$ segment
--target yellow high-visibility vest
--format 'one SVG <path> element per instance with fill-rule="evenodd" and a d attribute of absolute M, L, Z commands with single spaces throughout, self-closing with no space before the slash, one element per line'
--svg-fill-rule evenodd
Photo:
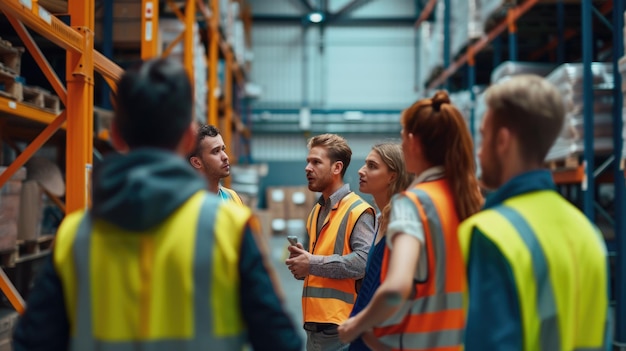
<path fill-rule="evenodd" d="M 461 245 L 466 262 L 469 257 L 471 237 L 476 228 L 494 243 L 511 267 L 518 295 L 523 333 L 523 351 L 603 350 L 605 336 L 608 304 L 606 247 L 597 230 L 581 212 L 554 191 L 545 190 L 532 192 L 510 198 L 498 206 L 482 211 L 463 222 L 459 229 Z"/>
<path fill-rule="evenodd" d="M 102 220 L 93 220 L 88 213 L 80 212 L 68 215 L 58 230 L 54 251 L 54 264 L 62 282 L 71 330 L 71 350 L 241 350 L 244 344 L 245 329 L 239 302 L 239 252 L 245 226 L 251 215 L 249 209 L 226 202 L 204 191 L 199 191 L 159 225 L 142 232 L 129 231 Z"/>

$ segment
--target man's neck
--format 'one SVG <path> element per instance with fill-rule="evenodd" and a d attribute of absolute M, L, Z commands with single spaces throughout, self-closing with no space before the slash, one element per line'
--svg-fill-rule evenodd
<path fill-rule="evenodd" d="M 212 193 L 217 194 L 219 190 L 219 181 L 214 181 L 216 182 L 210 181 L 208 181 L 208 191 Z"/>
<path fill-rule="evenodd" d="M 507 182 L 521 174 L 541 169 L 544 168 L 539 164 L 519 162 L 507 167 L 503 171 L 502 184 L 508 183 Z"/>
<path fill-rule="evenodd" d="M 332 194 L 333 194 L 338 190 L 344 185 L 344 182 L 343 181 L 339 181 L 341 182 L 334 183 L 322 192 L 322 194 L 325 200 L 328 201 L 328 200 Z"/>

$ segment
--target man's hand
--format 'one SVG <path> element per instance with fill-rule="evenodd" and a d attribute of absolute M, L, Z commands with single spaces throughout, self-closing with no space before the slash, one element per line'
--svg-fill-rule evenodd
<path fill-rule="evenodd" d="M 290 253 L 289 258 L 291 258 L 295 257 L 299 255 L 299 252 L 294 251 L 290 250 L 289 249 Z M 303 250 L 304 250 L 302 243 L 298 242 L 295 246 L 300 249 Z M 288 248 L 288 249 L 294 246 L 295 245 L 290 245 Z"/>
<path fill-rule="evenodd" d="M 302 245 L 299 243 L 295 246 L 292 245 L 288 247 L 290 254 L 289 258 L 285 262 L 295 279 L 302 280 L 309 274 L 310 260 L 311 254 L 304 250 Z"/>

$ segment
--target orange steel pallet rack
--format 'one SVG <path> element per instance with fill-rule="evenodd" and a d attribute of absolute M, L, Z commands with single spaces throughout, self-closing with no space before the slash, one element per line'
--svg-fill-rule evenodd
<path fill-rule="evenodd" d="M 193 56 L 193 29 L 197 19 L 197 15 L 207 23 L 208 53 L 206 60 L 208 64 L 207 115 L 207 124 L 219 126 L 217 90 L 219 90 L 217 77 L 218 73 L 218 59 L 220 50 L 225 60 L 225 70 L 223 88 L 225 110 L 222 122 L 225 127 L 220 130 L 227 148 L 228 157 L 235 161 L 231 126 L 234 120 L 233 105 L 233 77 L 240 86 L 245 84 L 245 75 L 242 67 L 238 65 L 233 50 L 220 33 L 219 26 L 220 0 L 211 0 L 208 8 L 204 0 L 185 0 L 184 12 L 171 0 L 167 0 L 168 5 L 179 20 L 185 24 L 185 30 L 163 51 L 162 56 L 167 56 L 173 47 L 182 41 L 184 46 L 184 51 L 183 61 L 192 82 L 194 77 Z M 160 55 L 157 47 L 158 37 L 158 0 L 142 0 L 142 33 L 141 54 L 142 60 Z M 229 186 L 230 178 L 225 178 L 225 185 Z"/>
<path fill-rule="evenodd" d="M 115 91 L 116 82 L 123 73 L 122 69 L 100 53 L 94 50 L 94 0 L 68 0 L 68 11 L 71 17 L 71 26 L 67 25 L 38 5 L 37 0 L 1 0 L 0 10 L 5 14 L 59 97 L 66 109 L 57 115 L 33 109 L 17 102 L 0 99 L 0 111 L 20 117 L 47 124 L 46 128 L 30 143 L 16 159 L 0 176 L 0 188 L 60 128 L 65 127 L 67 143 L 66 152 L 66 182 L 67 186 L 66 205 L 66 212 L 87 208 L 90 203 L 89 185 L 91 176 L 93 145 L 93 71 L 99 72 Z M 26 26 L 30 28 L 67 51 L 66 70 L 67 87 L 64 86 L 28 32 Z M 0 288 L 18 312 L 23 314 L 24 302 L 4 272 L 0 268 Z"/>

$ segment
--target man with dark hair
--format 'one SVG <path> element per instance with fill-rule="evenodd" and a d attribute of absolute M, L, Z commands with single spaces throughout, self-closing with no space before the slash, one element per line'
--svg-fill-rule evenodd
<path fill-rule="evenodd" d="M 279 299 L 279 291 L 258 233 L 258 222 L 247 208 L 226 202 L 207 192 L 205 183 L 183 157 L 194 148 L 196 126 L 192 121 L 192 95 L 191 86 L 184 67 L 174 60 L 154 59 L 127 70 L 118 84 L 115 115 L 111 131 L 112 140 L 116 148 L 128 151 L 125 155 L 107 156 L 94 172 L 93 209 L 68 214 L 58 231 L 52 257 L 46 263 L 29 297 L 28 306 L 14 333 L 14 350 L 240 350 L 248 340 L 255 350 L 279 350 L 300 351 L 301 342 Z"/>
<path fill-rule="evenodd" d="M 488 197 L 482 211 L 465 220 L 459 227 L 459 238 L 467 266 L 469 296 L 465 340 L 465 351 L 503 350 L 605 350 L 607 345 L 608 287 L 608 271 L 605 243 L 597 228 L 576 208 L 558 194 L 550 172 L 543 169 L 544 158 L 561 130 L 565 116 L 563 100 L 557 89 L 546 80 L 538 76 L 521 75 L 490 87 L 485 94 L 487 109 L 481 129 L 482 143 L 478 156 L 481 166 L 484 185 L 496 191 Z"/>
<path fill-rule="evenodd" d="M 226 152 L 226 146 L 219 131 L 215 126 L 204 124 L 198 130 L 196 142 L 196 146 L 192 154 L 189 155 L 189 160 L 192 166 L 203 174 L 208 183 L 208 190 L 212 193 L 216 194 L 224 200 L 229 200 L 242 205 L 244 204 L 238 194 L 233 190 L 220 185 L 220 180 L 230 175 L 230 169 L 229 158 Z"/>

